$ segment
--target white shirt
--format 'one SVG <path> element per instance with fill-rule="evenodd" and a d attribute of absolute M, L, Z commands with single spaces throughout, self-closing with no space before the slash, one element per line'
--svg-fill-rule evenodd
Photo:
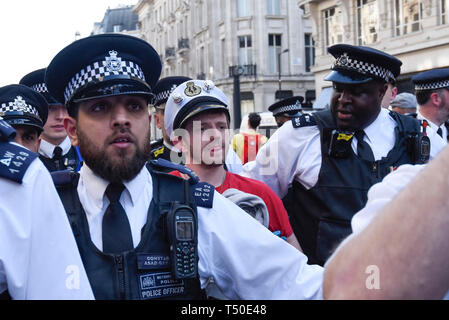
<path fill-rule="evenodd" d="M 323 270 L 320 266 L 307 264 L 307 257 L 283 240 L 277 237 L 233 203 L 215 191 L 212 209 L 198 207 L 198 230 L 199 274 L 202 288 L 206 287 L 209 279 L 213 278 L 215 283 L 228 299 L 321 299 Z M 78 190 L 79 197 L 87 216 L 92 240 L 98 248 L 102 248 L 101 239 L 101 221 L 108 204 L 107 197 L 103 196 L 107 185 L 106 181 L 95 175 L 85 164 L 81 169 Z M 122 193 L 120 200 L 127 214 L 131 226 L 134 246 L 140 242 L 141 230 L 146 221 L 148 208 L 152 199 L 152 180 L 148 170 L 144 167 L 137 177 L 124 185 L 127 191 Z"/>
<path fill-rule="evenodd" d="M 341 247 L 355 235 L 363 231 L 368 224 L 381 212 L 384 207 L 394 199 L 396 195 L 412 181 L 425 166 L 426 165 L 412 165 L 406 164 L 401 166 L 396 170 L 385 177 L 382 182 L 377 183 L 370 188 L 367 195 L 368 199 L 365 207 L 355 214 L 351 220 L 351 224 L 353 233 L 349 236 L 340 244 L 338 248 L 326 263 L 328 263 Z M 449 291 L 444 299 L 449 299 Z"/>
<path fill-rule="evenodd" d="M 443 138 L 443 137 L 447 137 L 448 135 L 447 129 L 444 123 L 440 126 L 437 125 L 431 121 L 426 118 L 418 111 L 417 114 L 417 119 L 421 120 L 425 120 L 428 122 L 428 126 L 426 130 L 428 136 L 431 141 L 431 158 L 434 158 L 439 152 L 443 148 L 448 144 L 447 138 Z M 442 136 L 438 135 L 437 131 L 440 127 L 442 131 Z"/>
<path fill-rule="evenodd" d="M 56 146 L 50 143 L 43 139 L 41 139 L 41 143 L 39 149 L 39 154 L 47 158 L 53 158 L 54 150 Z M 62 155 L 63 155 L 67 154 L 70 150 L 72 146 L 71 143 L 70 138 L 67 136 L 58 146 L 61 147 L 62 151 Z"/>
<path fill-rule="evenodd" d="M 0 178 L 0 292 L 8 290 L 13 299 L 93 299 L 94 297 L 82 263 L 74 237 L 65 212 L 48 171 L 39 159 L 35 159 L 26 172 L 22 184 Z"/>
<path fill-rule="evenodd" d="M 288 121 L 281 127 L 274 134 L 260 150 L 255 160 L 244 165 L 241 175 L 262 181 L 268 185 L 282 199 L 287 193 L 292 184 L 293 180 L 300 182 L 305 188 L 310 189 L 317 183 L 319 174 L 321 167 L 321 145 L 319 129 L 317 125 L 298 128 L 294 128 L 292 122 Z M 369 126 L 364 129 L 365 133 L 364 139 L 370 146 L 376 161 L 387 156 L 388 152 L 394 147 L 395 141 L 395 131 L 394 129 L 397 125 L 395 121 L 389 114 L 389 110 L 382 108 L 378 116 Z M 357 140 L 354 136 L 351 145 L 353 150 L 357 155 Z M 431 141 L 433 150 L 434 142 L 430 136 Z M 434 148 L 439 151 L 442 146 Z"/>
<path fill-rule="evenodd" d="M 230 146 L 228 149 L 228 153 L 227 153 L 225 161 L 227 170 L 232 173 L 238 174 L 243 170 L 243 166 L 241 160 L 236 153 L 232 147 Z"/>

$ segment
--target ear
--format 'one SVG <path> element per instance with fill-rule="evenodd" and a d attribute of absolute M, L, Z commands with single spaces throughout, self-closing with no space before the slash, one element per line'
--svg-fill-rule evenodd
<path fill-rule="evenodd" d="M 156 126 L 158 129 L 162 129 L 161 119 L 157 113 L 154 113 L 154 118 Z"/>
<path fill-rule="evenodd" d="M 430 101 L 431 101 L 433 105 L 435 105 L 439 106 L 441 102 L 441 98 L 438 92 L 432 92 L 430 96 Z"/>
<path fill-rule="evenodd" d="M 392 93 L 392 99 L 393 99 L 397 96 L 398 92 L 398 88 L 394 86 L 391 91 Z"/>
<path fill-rule="evenodd" d="M 37 150 L 41 149 L 40 148 L 41 142 L 41 138 L 38 138 L 37 146 Z"/>
<path fill-rule="evenodd" d="M 71 141 L 71 144 L 74 146 L 78 146 L 78 140 L 77 133 L 76 120 L 73 118 L 69 116 L 68 116 L 64 119 L 63 124 L 64 122 L 64 127 Z"/>

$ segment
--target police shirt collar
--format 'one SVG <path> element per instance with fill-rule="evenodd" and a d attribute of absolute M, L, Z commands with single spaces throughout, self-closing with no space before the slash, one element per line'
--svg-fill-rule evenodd
<path fill-rule="evenodd" d="M 80 170 L 80 173 L 83 177 L 84 184 L 88 197 L 99 210 L 106 209 L 106 207 L 103 209 L 104 203 L 105 192 L 109 182 L 96 174 L 89 168 L 87 164 L 83 164 Z M 126 193 L 131 200 L 133 206 L 142 194 L 143 190 L 142 186 L 148 179 L 149 172 L 144 166 L 139 173 L 133 180 L 124 183 Z"/>
<path fill-rule="evenodd" d="M 47 141 L 41 138 L 41 142 L 39 150 L 39 154 L 47 158 L 51 158 L 53 157 L 54 149 L 56 146 Z M 70 150 L 71 146 L 72 148 L 71 142 L 69 137 L 68 136 L 57 146 L 61 147 L 62 151 L 62 155 L 66 155 Z"/>
<path fill-rule="evenodd" d="M 381 109 L 377 117 L 370 125 L 363 129 L 365 133 L 367 140 L 372 144 L 376 144 L 376 137 L 379 137 L 378 133 L 381 132 L 382 128 L 382 124 L 386 121 L 388 121 L 389 113 L 390 111 L 386 109 L 381 107 Z M 381 143 L 383 142 L 378 142 Z"/>
<path fill-rule="evenodd" d="M 428 124 L 429 127 L 436 132 L 438 129 L 439 128 L 444 126 L 444 123 L 440 126 L 437 125 L 428 119 L 423 116 L 420 111 L 419 109 L 417 112 L 417 119 L 420 120 L 426 120 Z"/>

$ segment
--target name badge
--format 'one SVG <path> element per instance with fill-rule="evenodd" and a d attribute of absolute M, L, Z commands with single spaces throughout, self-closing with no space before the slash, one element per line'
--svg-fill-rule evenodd
<path fill-rule="evenodd" d="M 152 254 L 138 254 L 137 257 L 138 269 L 141 270 L 147 270 L 158 269 L 169 268 L 170 264 L 170 259 L 168 255 Z"/>
<path fill-rule="evenodd" d="M 173 279 L 170 272 L 164 272 L 160 273 L 151 273 L 147 274 L 139 275 L 139 283 L 141 298 L 144 299 L 152 299 L 165 297 L 170 296 L 174 296 L 181 295 L 185 293 L 185 284 L 183 280 L 177 280 Z"/>

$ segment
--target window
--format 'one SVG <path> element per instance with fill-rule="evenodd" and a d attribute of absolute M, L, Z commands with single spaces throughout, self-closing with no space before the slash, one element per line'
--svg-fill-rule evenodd
<path fill-rule="evenodd" d="M 119 32 L 123 29 L 120 28 L 123 27 L 119 24 L 117 25 L 113 25 L 113 32 Z"/>
<path fill-rule="evenodd" d="M 396 36 L 404 35 L 421 30 L 421 23 L 422 9 L 421 0 L 395 0 L 395 32 Z"/>
<path fill-rule="evenodd" d="M 241 92 L 241 115 L 245 115 L 255 111 L 254 100 L 254 96 L 252 92 Z"/>
<path fill-rule="evenodd" d="M 305 71 L 307 72 L 311 72 L 310 67 L 314 65 L 315 53 L 315 44 L 311 34 L 305 34 L 305 63 L 306 61 L 305 67 Z"/>
<path fill-rule="evenodd" d="M 449 9 L 449 0 L 440 0 L 441 3 L 440 8 L 441 18 L 441 22 L 442 24 L 446 24 L 448 23 L 449 15 L 448 13 Z"/>
<path fill-rule="evenodd" d="M 342 15 L 341 8 L 335 7 L 323 11 L 326 42 L 326 46 L 328 47 L 343 41 L 343 36 Z"/>
<path fill-rule="evenodd" d="M 268 37 L 268 56 L 269 62 L 268 60 L 269 65 L 268 65 L 270 74 L 271 73 L 277 73 L 278 71 L 278 55 L 281 51 L 281 35 L 277 34 L 269 34 Z"/>
<path fill-rule="evenodd" d="M 238 37 L 239 45 L 239 65 L 253 64 L 252 63 L 252 42 L 251 35 L 246 35 L 248 36 L 242 36 Z"/>
<path fill-rule="evenodd" d="M 238 7 L 237 10 L 238 17 L 243 17 L 252 15 L 251 14 L 251 0 L 237 0 L 238 4 L 237 2 Z"/>
<path fill-rule="evenodd" d="M 377 42 L 378 30 L 379 15 L 378 10 L 377 1 L 373 0 L 357 0 L 357 27 L 358 45 L 368 45 Z"/>
<path fill-rule="evenodd" d="M 267 0 L 267 13 L 271 15 L 280 15 L 280 7 L 279 0 Z"/>

